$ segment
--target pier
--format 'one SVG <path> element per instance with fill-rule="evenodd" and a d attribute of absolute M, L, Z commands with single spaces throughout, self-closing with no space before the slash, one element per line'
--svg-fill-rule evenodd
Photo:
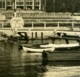
<path fill-rule="evenodd" d="M 18 10 L 17 9 L 16 14 L 21 16 L 22 17 L 24 21 L 24 24 L 23 28 L 18 28 L 16 29 L 18 33 L 19 32 L 26 32 L 24 33 L 28 34 L 29 38 L 44 38 L 49 35 L 52 36 L 54 32 L 55 34 L 56 30 L 58 32 L 63 32 L 61 31 L 68 33 L 74 33 L 75 36 L 76 34 L 80 35 L 80 22 L 79 18 L 80 16 L 75 16 L 70 14 L 72 13 L 57 13 L 51 12 L 53 13 L 47 13 L 40 11 L 31 11 L 29 14 L 29 12 L 24 10 L 23 13 L 21 10 L 20 14 Z M 11 26 L 10 22 L 14 14 L 14 12 L 12 11 L 3 11 L 5 12 L 1 12 L 1 15 L 5 16 L 5 19 L 1 20 L 0 21 L 0 32 L 8 33 L 12 33 Z"/>
<path fill-rule="evenodd" d="M 80 77 L 80 0 L 0 0 L 0 77 L 51 77 L 49 76 L 56 77 Z"/>

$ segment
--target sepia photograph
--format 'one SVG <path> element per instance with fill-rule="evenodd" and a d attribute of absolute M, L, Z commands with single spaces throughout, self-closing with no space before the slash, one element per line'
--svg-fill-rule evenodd
<path fill-rule="evenodd" d="M 80 0 L 0 0 L 0 77 L 80 77 Z"/>

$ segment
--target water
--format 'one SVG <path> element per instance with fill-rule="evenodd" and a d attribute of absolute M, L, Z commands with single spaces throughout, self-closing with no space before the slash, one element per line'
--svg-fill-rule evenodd
<path fill-rule="evenodd" d="M 43 67 L 42 64 L 42 60 L 41 56 L 43 55 L 39 54 L 28 54 L 23 51 L 24 50 L 20 50 L 18 49 L 18 45 L 17 43 L 7 42 L 0 42 L 0 77 L 80 77 L 80 65 L 74 65 L 72 66 L 73 65 L 69 66 L 63 64 L 65 63 L 61 64 L 61 63 L 57 65 L 55 64 L 54 66 L 54 61 L 52 65 L 49 64 Z M 78 62 L 76 63 L 78 64 Z M 67 62 L 66 64 L 68 64 Z M 38 55 L 40 56 L 37 56 Z"/>

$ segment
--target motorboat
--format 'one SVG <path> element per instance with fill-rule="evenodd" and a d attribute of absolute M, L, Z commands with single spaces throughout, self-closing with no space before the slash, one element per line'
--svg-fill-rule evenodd
<path fill-rule="evenodd" d="M 74 33 L 76 32 L 72 33 L 68 33 L 62 32 L 56 32 L 58 33 L 51 35 L 53 36 L 48 36 L 48 38 L 54 40 L 55 39 L 59 39 L 72 40 L 79 40 L 80 42 L 80 35 L 79 37 L 80 34 Z"/>
<path fill-rule="evenodd" d="M 51 47 L 56 49 L 57 48 L 70 48 L 79 47 L 80 46 L 79 43 L 66 44 L 54 44 L 51 43 L 46 45 L 41 45 L 39 46 L 44 48 L 45 47 Z"/>

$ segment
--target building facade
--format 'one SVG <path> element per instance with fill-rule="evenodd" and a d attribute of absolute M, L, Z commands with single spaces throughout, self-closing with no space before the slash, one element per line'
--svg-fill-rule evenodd
<path fill-rule="evenodd" d="M 54 30 L 60 30 L 60 32 L 63 28 L 64 31 L 70 31 L 68 30 L 72 31 L 70 30 L 80 31 L 80 17 L 79 20 L 77 20 L 74 18 L 72 16 L 71 12 L 76 10 L 76 11 L 78 10 L 79 12 L 80 7 L 79 9 L 80 4 L 80 0 L 0 0 L 0 14 L 1 12 L 0 19 L 1 17 L 0 22 L 0 31 L 7 33 L 7 32 L 10 33 L 11 29 L 10 21 L 11 19 L 14 15 L 14 10 L 22 9 L 19 11 L 17 11 L 17 14 L 21 14 L 20 15 L 24 20 L 24 25 L 22 29 L 18 29 L 18 32 L 28 32 L 26 33 L 30 35 L 29 36 L 33 38 L 33 37 L 37 38 L 38 34 L 41 37 L 43 37 L 43 35 L 46 36 L 51 34 L 52 35 Z M 48 12 L 52 12 L 50 13 L 46 13 Z M 73 5 L 74 2 L 74 7 Z M 54 13 L 57 12 L 59 13 Z M 64 12 L 66 13 L 61 13 Z M 45 10 L 46 12 L 44 12 Z M 31 10 L 33 11 L 30 11 Z"/>
<path fill-rule="evenodd" d="M 80 0 L 0 0 L 0 9 L 10 9 L 8 10 L 15 9 L 29 10 L 42 10 L 48 12 L 80 12 Z"/>
<path fill-rule="evenodd" d="M 13 10 L 11 9 L 16 9 L 29 10 L 42 10 L 43 6 L 43 2 L 42 4 L 43 0 L 0 0 L 0 9 L 8 9 Z"/>

